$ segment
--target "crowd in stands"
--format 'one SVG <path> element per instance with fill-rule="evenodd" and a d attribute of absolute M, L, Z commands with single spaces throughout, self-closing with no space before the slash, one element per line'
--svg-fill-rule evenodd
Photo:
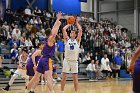
<path fill-rule="evenodd" d="M 98 22 L 97 22 L 92 18 L 78 16 L 81 22 L 83 30 L 83 32 L 80 49 L 79 50 L 80 54 L 79 55 L 79 63 L 82 64 L 89 64 L 86 69 L 88 74 L 89 79 L 91 79 L 95 78 L 93 74 L 95 74 L 100 78 L 102 72 L 106 74 L 106 76 L 113 74 L 112 72 L 116 73 L 114 69 L 120 70 L 121 68 L 125 68 L 125 69 L 129 66 L 131 59 L 132 54 L 138 46 L 140 42 L 136 39 L 131 39 L 128 35 L 128 31 L 127 29 L 118 27 L 118 26 L 108 19 L 102 19 Z M 11 63 L 16 63 L 18 59 L 18 57 L 21 53 L 21 49 L 25 46 L 28 50 L 28 53 L 32 53 L 37 47 L 37 45 L 39 42 L 44 40 L 45 36 L 45 29 L 47 28 L 51 28 L 53 25 L 56 19 L 56 12 L 51 13 L 53 12 L 42 11 L 36 7 L 33 12 L 28 6 L 24 11 L 21 10 L 13 12 L 7 9 L 6 12 L 5 16 L 0 18 L 0 42 L 2 45 L 1 41 L 6 41 L 5 44 L 9 46 L 10 46 L 11 51 L 11 55 L 9 58 L 11 59 Z M 64 47 L 62 32 L 63 27 L 67 24 L 66 20 L 68 15 L 65 15 L 63 19 L 61 20 L 62 24 L 59 30 L 56 43 L 56 50 L 55 57 L 57 61 L 61 66 L 63 61 Z M 72 30 L 76 30 L 75 25 L 73 25 L 68 29 L 68 33 Z M 94 69 L 90 69 L 93 63 L 94 65 L 95 63 Z M 95 73 L 90 74 L 91 71 Z"/>

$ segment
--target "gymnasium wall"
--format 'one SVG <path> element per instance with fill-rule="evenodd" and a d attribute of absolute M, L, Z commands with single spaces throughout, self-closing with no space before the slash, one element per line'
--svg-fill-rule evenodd
<path fill-rule="evenodd" d="M 84 12 L 92 12 L 93 11 L 93 7 L 92 4 L 94 3 L 91 3 L 95 1 L 93 0 L 87 0 L 87 2 L 81 2 L 81 11 Z"/>
<path fill-rule="evenodd" d="M 106 18 L 111 19 L 118 24 L 119 24 L 129 29 L 129 32 L 130 30 L 133 34 L 134 30 L 134 12 L 133 7 L 134 9 L 134 5 L 133 1 L 129 1 L 113 2 L 102 2 L 104 1 L 100 2 L 99 14 L 100 16 L 98 17 L 102 18 Z"/>
<path fill-rule="evenodd" d="M 11 10 L 24 9 L 25 9 L 28 4 L 26 1 L 27 0 L 11 0 L 11 4 L 10 7 L 11 5 Z M 34 4 L 33 3 L 33 7 L 37 6 L 39 9 L 43 10 L 48 9 L 48 0 L 36 0 Z M 34 0 L 29 0 L 31 2 Z"/>
<path fill-rule="evenodd" d="M 81 11 L 81 5 L 79 0 L 52 0 L 52 10 L 57 11 L 55 12 L 61 11 L 67 14 L 70 14 L 79 15 Z"/>

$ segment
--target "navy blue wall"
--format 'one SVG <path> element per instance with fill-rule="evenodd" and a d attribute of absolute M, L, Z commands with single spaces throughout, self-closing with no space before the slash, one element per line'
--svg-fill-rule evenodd
<path fill-rule="evenodd" d="M 53 10 L 57 11 L 55 12 L 61 11 L 67 14 L 72 14 L 77 15 L 78 14 L 79 15 L 81 11 L 81 5 L 79 0 L 53 0 L 52 5 Z"/>
<path fill-rule="evenodd" d="M 26 1 L 27 0 L 11 0 L 11 10 L 24 9 L 25 9 L 28 4 Z M 42 10 L 47 10 L 48 8 L 48 0 L 36 0 L 36 1 L 33 5 L 34 8 L 36 6 Z M 33 0 L 28 0 L 31 1 Z"/>

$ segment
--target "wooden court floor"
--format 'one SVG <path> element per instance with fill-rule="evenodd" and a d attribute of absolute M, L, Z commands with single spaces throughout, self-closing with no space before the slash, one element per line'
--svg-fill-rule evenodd
<path fill-rule="evenodd" d="M 79 81 L 79 92 L 77 93 L 133 93 L 132 90 L 132 81 L 101 81 L 95 82 L 83 81 Z M 21 86 L 12 86 L 10 91 L 8 92 L 5 92 L 7 93 L 24 93 L 25 86 L 23 85 Z M 38 85 L 35 91 L 37 91 L 34 93 L 49 93 L 48 90 L 48 88 L 44 85 Z M 65 88 L 65 93 L 74 93 L 73 83 L 70 81 L 68 81 Z M 60 83 L 58 83 L 54 86 L 55 92 L 56 93 L 60 93 Z M 6 93 L 4 92 L 1 90 L 0 89 L 0 93 Z"/>

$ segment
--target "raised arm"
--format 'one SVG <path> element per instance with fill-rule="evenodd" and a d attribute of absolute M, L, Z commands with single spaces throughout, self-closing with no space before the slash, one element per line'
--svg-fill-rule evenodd
<path fill-rule="evenodd" d="M 60 20 L 62 17 L 62 13 L 60 11 L 57 15 L 57 19 L 51 31 L 51 36 L 48 38 L 56 37 L 57 34 L 60 26 L 61 24 Z"/>
<path fill-rule="evenodd" d="M 81 40 L 82 32 L 82 28 L 80 24 L 79 23 L 79 19 L 77 17 L 76 21 L 76 25 L 78 29 L 79 33 L 78 31 L 77 41 L 80 42 Z"/>
<path fill-rule="evenodd" d="M 131 60 L 131 63 L 129 69 L 128 67 L 128 71 L 132 72 L 132 74 L 134 70 L 134 66 L 137 59 L 140 55 L 140 47 L 138 47 L 138 48 L 134 54 Z"/>
<path fill-rule="evenodd" d="M 66 30 L 70 27 L 70 24 L 68 24 L 64 27 L 63 28 L 63 32 L 62 30 L 64 41 L 65 43 L 67 41 L 68 37 Z"/>
<path fill-rule="evenodd" d="M 35 57 L 37 56 L 41 56 L 41 50 L 38 50 L 34 52 L 32 56 L 32 61 L 34 65 L 35 66 L 36 66 Z"/>

